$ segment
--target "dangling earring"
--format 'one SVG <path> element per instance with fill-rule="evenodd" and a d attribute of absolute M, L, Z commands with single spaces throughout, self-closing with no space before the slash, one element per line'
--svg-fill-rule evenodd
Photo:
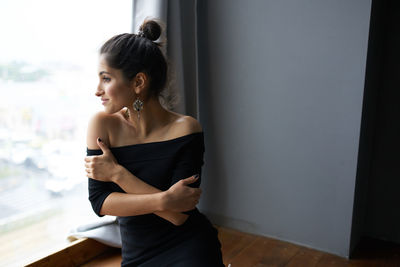
<path fill-rule="evenodd" d="M 140 112 L 143 108 L 143 101 L 142 101 L 138 98 L 134 101 L 133 106 L 133 108 L 137 111 L 138 119 L 139 121 L 140 119 Z"/>

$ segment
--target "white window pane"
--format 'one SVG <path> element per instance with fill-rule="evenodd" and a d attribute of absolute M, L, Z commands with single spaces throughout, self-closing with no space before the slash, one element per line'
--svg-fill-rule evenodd
<path fill-rule="evenodd" d="M 98 79 L 97 74 L 98 50 L 103 42 L 115 34 L 131 31 L 131 1 L 99 1 L 1 0 L 0 5 L 0 91 L 2 97 L 0 101 L 0 210 L 0 266 L 20 266 L 28 261 L 46 254 L 67 243 L 66 236 L 71 227 L 95 217 L 87 197 L 87 179 L 85 175 L 83 161 L 86 151 L 86 129 L 89 117 L 102 107 L 98 99 L 94 96 Z"/>

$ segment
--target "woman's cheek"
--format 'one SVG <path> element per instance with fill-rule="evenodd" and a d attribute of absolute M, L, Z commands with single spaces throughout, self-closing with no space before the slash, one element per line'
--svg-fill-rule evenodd
<path fill-rule="evenodd" d="M 114 86 L 110 85 L 106 87 L 105 91 L 108 96 L 113 97 L 116 95 L 116 90 L 115 90 L 116 88 Z"/>

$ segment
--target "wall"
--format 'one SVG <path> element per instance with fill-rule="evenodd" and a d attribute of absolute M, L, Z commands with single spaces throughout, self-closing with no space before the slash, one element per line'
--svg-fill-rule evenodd
<path fill-rule="evenodd" d="M 257 1 L 224 0 L 208 1 L 198 1 L 198 36 L 200 119 L 205 132 L 206 152 L 203 185 L 204 192 L 201 207 L 214 223 L 303 245 L 348 257 L 350 239 L 364 83 L 371 1 L 360 0 L 346 1 L 285 0 Z"/>

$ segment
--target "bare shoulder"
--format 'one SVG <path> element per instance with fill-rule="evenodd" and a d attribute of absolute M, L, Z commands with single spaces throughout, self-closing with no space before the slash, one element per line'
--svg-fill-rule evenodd
<path fill-rule="evenodd" d="M 176 119 L 174 122 L 173 128 L 174 136 L 177 137 L 191 134 L 193 133 L 202 132 L 202 128 L 200 123 L 194 118 L 190 116 L 182 115 L 178 114 Z"/>
<path fill-rule="evenodd" d="M 108 114 L 101 111 L 94 114 L 90 120 L 88 125 L 87 136 L 87 147 L 90 149 L 99 149 L 99 146 L 97 144 L 97 138 L 100 138 L 106 145 L 110 145 L 109 138 L 110 140 L 110 129 L 113 129 L 119 121 L 118 115 L 114 114 Z"/>

